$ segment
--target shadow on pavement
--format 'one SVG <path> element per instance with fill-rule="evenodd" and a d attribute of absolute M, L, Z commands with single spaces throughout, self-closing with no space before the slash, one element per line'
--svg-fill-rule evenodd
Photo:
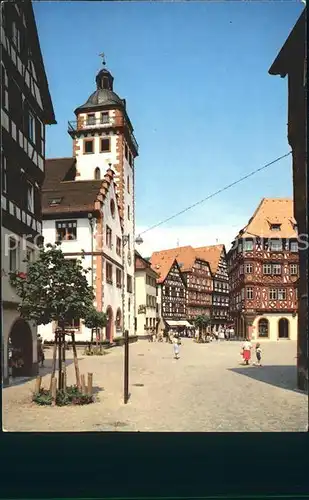
<path fill-rule="evenodd" d="M 45 359 L 43 367 L 39 366 L 39 373 L 30 377 L 21 377 L 11 378 L 10 381 L 9 385 L 3 387 L 3 389 L 14 386 L 18 386 L 23 384 L 29 381 L 34 380 L 36 379 L 38 375 L 42 376 L 43 377 L 46 375 L 51 374 L 52 370 L 52 359 Z M 73 363 L 73 359 L 66 359 L 66 367 L 67 367 Z M 57 361 L 56 368 L 56 374 L 58 370 L 58 363 Z"/>
<path fill-rule="evenodd" d="M 288 365 L 272 365 L 259 367 L 250 365 L 252 366 L 234 368 L 230 368 L 229 371 L 243 375 L 259 381 L 285 389 L 303 394 L 305 393 L 297 388 L 297 370 L 296 366 Z"/>

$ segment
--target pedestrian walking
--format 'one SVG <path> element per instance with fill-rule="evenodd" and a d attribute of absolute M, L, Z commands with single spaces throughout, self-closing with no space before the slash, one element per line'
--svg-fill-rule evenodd
<path fill-rule="evenodd" d="M 246 338 L 244 343 L 242 347 L 242 354 L 244 362 L 248 366 L 251 358 L 251 353 L 252 345 L 250 341 Z"/>
<path fill-rule="evenodd" d="M 174 335 L 173 340 L 173 347 L 174 355 L 175 359 L 179 359 L 179 350 L 180 340 L 177 335 Z"/>
<path fill-rule="evenodd" d="M 40 334 L 38 334 L 37 337 L 37 355 L 38 361 L 41 365 L 41 367 L 45 367 L 44 366 L 45 357 L 43 347 L 43 342 L 42 338 Z"/>
<path fill-rule="evenodd" d="M 261 362 L 262 354 L 262 350 L 260 344 L 261 343 L 257 343 L 255 347 L 255 350 L 257 362 L 257 366 L 262 366 Z"/>

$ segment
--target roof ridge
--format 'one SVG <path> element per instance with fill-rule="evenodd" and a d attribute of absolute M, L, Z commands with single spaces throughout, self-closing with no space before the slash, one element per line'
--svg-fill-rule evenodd
<path fill-rule="evenodd" d="M 73 156 L 69 156 L 71 157 L 63 157 L 49 158 L 45 158 L 45 161 L 53 161 L 66 159 L 70 159 L 74 160 L 72 159 L 76 160 L 77 159 Z"/>

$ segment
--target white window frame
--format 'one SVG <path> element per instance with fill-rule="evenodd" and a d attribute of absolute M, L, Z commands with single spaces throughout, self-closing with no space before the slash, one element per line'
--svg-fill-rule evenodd
<path fill-rule="evenodd" d="M 35 118 L 32 112 L 29 111 L 28 119 L 29 131 L 29 138 L 34 145 L 35 143 Z"/>
<path fill-rule="evenodd" d="M 278 289 L 278 300 L 286 300 L 286 289 Z"/>
<path fill-rule="evenodd" d="M 33 213 L 34 213 L 34 187 L 32 183 L 28 181 L 27 184 L 27 208 L 28 212 Z"/>
<path fill-rule="evenodd" d="M 298 242 L 293 241 L 291 242 L 290 243 L 290 251 L 294 253 L 297 253 L 298 251 Z M 296 250 L 294 249 L 293 248 L 294 244 L 295 245 L 297 246 Z"/>
<path fill-rule="evenodd" d="M 281 275 L 282 273 L 282 268 L 281 264 L 272 264 L 272 274 L 275 275 Z"/>
<path fill-rule="evenodd" d="M 274 288 L 270 288 L 269 291 L 269 300 L 278 300 L 278 290 Z"/>
<path fill-rule="evenodd" d="M 266 275 L 271 275 L 272 273 L 272 268 L 271 264 L 266 263 L 268 264 L 263 264 L 263 274 Z"/>
<path fill-rule="evenodd" d="M 293 276 L 297 276 L 298 274 L 298 265 L 296 264 L 290 264 L 290 275 Z"/>
<path fill-rule="evenodd" d="M 282 241 L 282 240 L 273 239 L 272 241 L 272 238 L 269 242 L 269 247 L 270 251 L 279 252 L 281 252 L 283 248 Z"/>
<path fill-rule="evenodd" d="M 19 257 L 20 245 L 19 241 L 16 240 L 16 238 L 9 238 L 9 271 L 11 272 L 15 272 L 18 270 L 19 266 Z M 11 242 L 13 242 L 15 248 L 11 248 Z M 14 265 L 12 265 L 12 262 L 13 256 L 15 261 Z"/>
<path fill-rule="evenodd" d="M 245 252 L 249 252 L 254 250 L 254 242 L 251 240 L 245 240 L 243 243 L 243 251 Z"/>
<path fill-rule="evenodd" d="M 251 263 L 246 263 L 245 266 L 245 274 L 252 274 L 253 272 L 253 264 Z M 248 270 L 249 269 L 251 270 Z"/>
<path fill-rule="evenodd" d="M 251 287 L 246 287 L 246 299 L 251 300 L 253 300 L 253 288 Z"/>

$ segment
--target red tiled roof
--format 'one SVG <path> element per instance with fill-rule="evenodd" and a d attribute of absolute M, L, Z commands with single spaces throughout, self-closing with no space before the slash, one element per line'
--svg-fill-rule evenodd
<path fill-rule="evenodd" d="M 175 258 L 172 256 L 161 255 L 160 252 L 156 252 L 154 253 L 153 253 L 150 259 L 151 264 L 151 268 L 157 273 L 158 277 L 157 282 L 158 284 L 163 283 L 175 261 Z"/>
<path fill-rule="evenodd" d="M 212 273 L 216 273 L 218 268 L 218 266 L 222 252 L 224 252 L 225 248 L 223 244 L 219 244 L 221 245 L 217 245 L 201 247 L 195 248 L 196 256 L 208 262 Z"/>
<path fill-rule="evenodd" d="M 180 265 L 181 271 L 185 272 L 187 271 L 191 271 L 194 264 L 196 258 L 195 251 L 191 246 L 185 246 L 183 247 L 178 247 L 171 249 L 159 251 L 153 253 L 151 259 L 151 263 L 155 259 L 159 261 L 165 259 L 169 259 L 173 261 L 176 259 L 179 265 Z"/>
<path fill-rule="evenodd" d="M 297 232 L 294 226 L 297 223 L 294 217 L 293 204 L 293 199 L 277 198 L 278 199 L 267 198 L 263 198 L 246 226 L 238 233 L 237 238 L 244 238 L 252 236 L 257 236 L 267 238 L 297 238 Z M 280 231 L 275 231 L 271 229 L 271 224 L 281 224 Z"/>

